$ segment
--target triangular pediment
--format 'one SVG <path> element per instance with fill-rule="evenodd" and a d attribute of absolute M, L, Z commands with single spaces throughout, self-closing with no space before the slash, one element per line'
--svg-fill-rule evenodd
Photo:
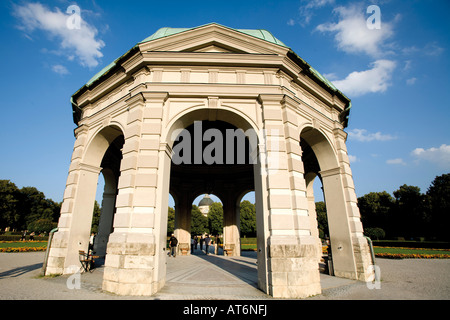
<path fill-rule="evenodd" d="M 165 33 L 159 31 L 145 41 L 139 44 L 141 52 L 155 51 L 190 52 L 243 53 L 256 54 L 273 54 L 282 55 L 286 54 L 289 49 L 271 34 L 264 30 L 242 30 L 229 28 L 218 24 L 213 23 L 207 25 L 189 29 L 181 29 L 165 30 Z"/>
<path fill-rule="evenodd" d="M 197 47 L 190 48 L 184 51 L 187 52 L 202 52 L 221 53 L 243 53 L 245 52 L 239 51 L 235 48 L 231 48 L 229 47 L 227 48 L 217 43 L 212 42 L 212 43 L 203 44 Z"/>

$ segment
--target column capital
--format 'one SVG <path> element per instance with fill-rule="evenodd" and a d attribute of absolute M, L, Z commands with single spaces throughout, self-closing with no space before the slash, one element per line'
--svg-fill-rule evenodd
<path fill-rule="evenodd" d="M 284 94 L 261 94 L 258 96 L 258 100 L 261 104 L 265 105 L 266 104 L 281 104 L 285 96 Z"/>
<path fill-rule="evenodd" d="M 158 103 L 158 102 L 163 103 L 168 99 L 169 95 L 169 93 L 167 92 L 151 92 L 147 91 L 145 92 L 141 92 L 142 95 L 145 102 L 149 102 Z"/>
<path fill-rule="evenodd" d="M 341 140 L 346 141 L 348 134 L 341 128 L 335 128 L 333 129 L 333 133 L 335 137 L 335 138 L 339 139 L 343 139 Z"/>
<path fill-rule="evenodd" d="M 100 167 L 95 166 L 83 163 L 79 163 L 78 166 L 79 169 L 82 170 L 87 171 L 98 174 L 101 172 L 102 168 Z"/>
<path fill-rule="evenodd" d="M 89 126 L 85 124 L 83 124 L 74 129 L 74 135 L 77 139 L 80 134 L 86 134 L 88 132 L 89 128 Z"/>
<path fill-rule="evenodd" d="M 324 170 L 323 171 L 319 171 L 319 175 L 320 174 L 322 178 L 336 175 L 341 174 L 341 170 L 340 167 L 336 167 L 336 168 Z"/>

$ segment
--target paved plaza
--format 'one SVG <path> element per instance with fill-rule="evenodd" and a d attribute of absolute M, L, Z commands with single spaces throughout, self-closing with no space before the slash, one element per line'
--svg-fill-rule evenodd
<path fill-rule="evenodd" d="M 226 257 L 219 255 L 206 255 L 198 249 L 194 255 L 171 257 L 167 259 L 167 271 L 166 284 L 162 290 L 152 297 L 119 296 L 102 291 L 103 266 L 99 266 L 91 273 L 82 273 L 79 277 L 66 275 L 55 277 L 39 277 L 44 257 L 44 252 L 26 253 L 0 253 L 0 299 L 29 300 L 176 300 L 274 300 L 271 296 L 265 294 L 257 288 L 257 268 L 256 253 L 244 251 L 242 257 Z M 342 299 L 367 300 L 382 300 L 389 299 L 408 300 L 412 299 L 423 300 L 450 300 L 450 259 L 432 260 L 410 259 L 401 260 L 377 259 L 377 263 L 380 267 L 382 280 L 380 289 L 368 289 L 366 283 L 321 274 L 322 294 L 306 299 L 310 300 L 338 300 Z"/>

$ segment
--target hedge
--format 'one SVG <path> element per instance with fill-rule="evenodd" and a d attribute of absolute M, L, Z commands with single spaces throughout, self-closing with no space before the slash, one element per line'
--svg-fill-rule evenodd
<path fill-rule="evenodd" d="M 20 235 L 0 235 L 0 241 L 20 241 L 22 236 Z M 36 236 L 35 234 L 34 239 L 34 240 L 39 241 L 46 241 L 48 240 L 48 236 Z M 26 239 L 28 242 L 30 239 L 30 238 L 29 234 L 27 234 Z"/>
<path fill-rule="evenodd" d="M 450 249 L 450 243 L 448 242 L 444 242 L 422 241 L 405 241 L 385 240 L 372 240 L 373 246 L 386 247 L 403 247 L 407 248 L 438 249 Z"/>

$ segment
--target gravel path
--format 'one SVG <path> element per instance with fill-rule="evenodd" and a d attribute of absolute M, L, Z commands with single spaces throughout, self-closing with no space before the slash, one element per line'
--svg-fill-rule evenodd
<path fill-rule="evenodd" d="M 324 288 L 321 295 L 309 298 L 311 300 L 338 300 L 342 299 L 369 300 L 385 300 L 389 299 L 406 300 L 450 300 L 450 259 L 432 259 L 428 260 L 414 259 L 397 260 L 383 259 L 376 259 L 381 271 L 381 288 L 369 290 L 364 282 L 354 281 L 321 275 L 321 281 Z M 95 269 L 93 273 L 85 273 L 81 275 L 79 288 L 70 289 L 70 285 L 77 284 L 74 278 L 67 275 L 56 277 L 39 277 L 44 257 L 44 252 L 34 252 L 30 253 L 0 253 L 0 300 L 26 300 L 30 299 L 45 300 L 109 300 L 140 299 L 144 300 L 161 299 L 193 299 L 192 295 L 184 297 L 182 295 L 172 296 L 163 292 L 153 297 L 124 297 L 106 293 L 101 291 L 102 273 L 102 268 Z M 245 299 L 245 295 L 234 298 Z M 231 300 L 234 296 L 228 296 Z"/>

